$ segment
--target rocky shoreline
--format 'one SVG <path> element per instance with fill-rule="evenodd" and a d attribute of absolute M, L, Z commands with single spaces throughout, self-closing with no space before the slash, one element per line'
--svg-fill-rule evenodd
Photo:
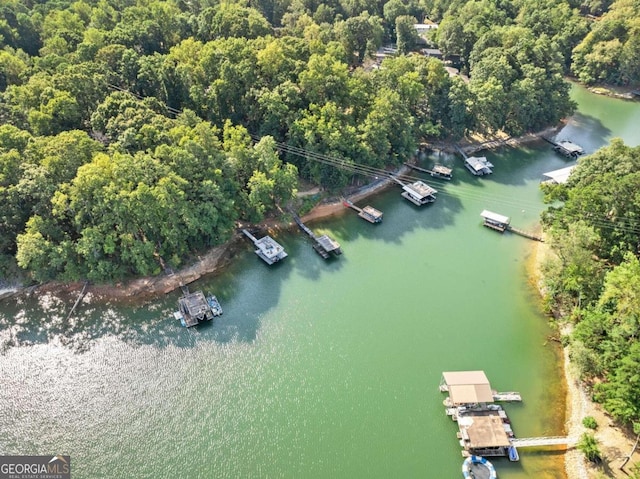
<path fill-rule="evenodd" d="M 563 358 L 562 362 L 566 392 L 565 432 L 568 437 L 579 439 L 582 434 L 586 432 L 593 433 L 598 441 L 600 450 L 603 456 L 603 464 L 596 465 L 587 461 L 583 453 L 574 447 L 567 450 L 565 454 L 565 471 L 568 479 L 628 478 L 632 465 L 640 462 L 640 452 L 636 452 L 626 466 L 624 471 L 618 469 L 633 447 L 635 438 L 616 425 L 612 419 L 603 409 L 600 405 L 592 401 L 588 391 L 581 381 L 571 362 L 569 345 L 562 349 Z M 540 295 L 544 296 L 541 267 L 546 258 L 553 253 L 546 243 L 534 242 L 533 259 L 531 263 L 530 278 Z M 593 417 L 599 426 L 595 431 L 587 430 L 582 423 L 583 419 L 588 416 Z M 571 324 L 565 324 L 561 329 L 561 335 L 568 335 L 571 331 Z"/>

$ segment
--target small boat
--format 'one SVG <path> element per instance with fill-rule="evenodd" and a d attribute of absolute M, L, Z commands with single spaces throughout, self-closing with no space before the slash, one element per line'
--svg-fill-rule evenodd
<path fill-rule="evenodd" d="M 470 479 L 474 478 L 479 479 L 496 479 L 497 475 L 494 466 L 485 458 L 481 456 L 477 456 L 473 455 L 465 459 L 462 466 L 462 472 L 465 479 Z"/>
<path fill-rule="evenodd" d="M 516 446 L 512 445 L 508 448 L 509 460 L 515 462 L 515 461 L 519 461 L 519 455 Z"/>
<path fill-rule="evenodd" d="M 207 297 L 207 302 L 214 316 L 220 316 L 224 313 L 223 312 L 222 308 L 216 296 L 212 295 L 211 295 Z"/>
<path fill-rule="evenodd" d="M 172 314 L 174 314 L 174 318 L 180 321 L 181 325 L 184 327 L 186 327 L 186 323 L 184 319 L 184 317 L 180 311 L 176 311 Z"/>

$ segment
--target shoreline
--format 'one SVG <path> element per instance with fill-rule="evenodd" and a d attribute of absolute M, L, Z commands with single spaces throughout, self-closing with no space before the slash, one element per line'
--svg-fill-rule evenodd
<path fill-rule="evenodd" d="M 242 238 L 240 230 L 244 225 L 240 225 L 231 238 L 225 243 L 197 256 L 198 260 L 168 276 L 164 275 L 138 278 L 114 283 L 89 284 L 84 293 L 100 301 L 130 301 L 134 299 L 142 301 L 165 294 L 220 270 L 229 264 L 239 250 Z M 505 135 L 497 135 L 490 137 L 484 137 L 476 134 L 459 142 L 460 148 L 467 154 L 473 154 L 482 150 L 491 150 L 507 146 L 514 147 L 534 141 L 540 140 L 542 136 L 555 134 L 566 124 L 563 122 L 558 125 L 552 126 L 535 133 L 529 133 L 516 138 Z M 80 295 L 85 286 L 85 282 L 76 282 L 64 283 L 52 281 L 43 284 L 16 289 L 4 297 L 39 294 L 49 294 Z M 332 201 L 319 204 L 301 218 L 303 222 L 326 218 L 339 214 L 346 209 L 338 197 Z M 384 179 L 364 186 L 348 196 L 352 202 L 360 201 L 385 189 L 393 183 L 390 179 Z M 294 224 L 268 218 L 257 226 L 268 234 L 275 231 L 290 229 Z M 421 143 L 420 148 L 426 150 L 437 150 L 456 154 L 455 144 L 448 142 Z M 409 167 L 403 166 L 398 173 L 403 174 Z"/>
<path fill-rule="evenodd" d="M 635 439 L 613 421 L 600 405 L 591 399 L 588 391 L 581 381 L 571 361 L 569 346 L 563 346 L 560 362 L 563 368 L 563 379 L 566 391 L 565 404 L 565 435 L 578 440 L 584 432 L 593 433 L 597 440 L 603 459 L 599 466 L 587 461 L 583 453 L 575 447 L 568 448 L 564 454 L 566 479 L 596 479 L 605 477 L 620 479 L 629 477 L 628 472 L 634 464 L 640 464 L 640 451 L 636 451 L 625 467 L 625 471 L 618 469 L 631 450 Z M 536 242 L 532 252 L 533 258 L 528 274 L 530 280 L 540 296 L 544 295 L 541 266 L 547 257 L 553 253 L 546 243 Z M 598 425 L 595 431 L 587 429 L 582 423 L 583 419 L 588 416 L 594 417 Z M 559 333 L 564 336 L 570 333 L 572 324 L 559 324 Z"/>

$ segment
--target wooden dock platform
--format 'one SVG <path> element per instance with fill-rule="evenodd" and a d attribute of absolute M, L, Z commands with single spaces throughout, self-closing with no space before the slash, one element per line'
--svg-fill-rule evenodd
<path fill-rule="evenodd" d="M 542 237 L 530 232 L 516 228 L 510 225 L 509 225 L 507 229 L 509 231 L 513 233 L 521 236 L 535 241 L 544 242 L 544 240 Z"/>
<path fill-rule="evenodd" d="M 276 263 L 288 256 L 283 247 L 272 238 L 270 236 L 266 236 L 260 239 L 255 238 L 248 230 L 242 228 L 242 233 L 252 241 L 257 248 L 254 252 L 269 265 Z"/>
<path fill-rule="evenodd" d="M 553 145 L 554 150 L 566 157 L 576 159 L 581 155 L 584 154 L 584 149 L 580 146 L 570 141 L 566 140 L 562 140 L 557 142 L 554 140 L 545 136 L 542 136 L 542 140 L 543 139 Z"/>
<path fill-rule="evenodd" d="M 483 219 L 483 226 L 493 229 L 502 233 L 508 231 L 532 240 L 543 242 L 543 238 L 533 233 L 514 227 L 510 223 L 510 218 L 506 216 L 486 210 L 481 211 L 481 216 Z"/>
<path fill-rule="evenodd" d="M 572 437 L 558 436 L 550 436 L 548 437 L 517 438 L 512 439 L 512 444 L 518 448 L 551 446 L 562 445 L 569 447 L 575 446 L 577 443 L 577 439 Z"/>
<path fill-rule="evenodd" d="M 447 180 L 452 180 L 452 169 L 438 164 L 435 165 L 432 170 L 416 166 L 408 163 L 403 163 L 407 166 L 415 170 L 426 173 L 435 178 Z"/>
<path fill-rule="evenodd" d="M 202 291 L 190 293 L 187 288 L 183 288 L 183 296 L 178 300 L 179 310 L 174 315 L 176 319 L 180 319 L 181 323 L 186 327 L 191 327 L 205 321 L 209 321 L 214 318 L 214 313 L 207 299 Z"/>
<path fill-rule="evenodd" d="M 331 238 L 327 235 L 317 236 L 304 224 L 299 216 L 293 212 L 291 212 L 293 217 L 299 228 L 311 238 L 313 242 L 312 247 L 319 255 L 325 259 L 331 258 L 331 253 L 335 255 L 339 255 L 342 253 L 341 248 L 339 243 Z"/>
<path fill-rule="evenodd" d="M 354 203 L 347 199 L 343 199 L 343 205 L 346 207 L 351 208 L 358 212 L 358 216 L 373 224 L 382 222 L 383 217 L 383 213 L 380 211 L 368 205 L 363 208 L 358 207 Z"/>

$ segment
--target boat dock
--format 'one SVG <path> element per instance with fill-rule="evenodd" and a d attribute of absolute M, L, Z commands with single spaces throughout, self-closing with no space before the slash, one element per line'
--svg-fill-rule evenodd
<path fill-rule="evenodd" d="M 439 388 L 440 392 L 447 392 L 448 396 L 443 402 L 446 414 L 457 422 L 459 430 L 456 434 L 463 449 L 461 454 L 465 457 L 484 456 L 505 456 L 511 461 L 519 461 L 518 448 L 553 446 L 575 447 L 578 439 L 571 437 L 559 436 L 516 438 L 506 411 L 495 401 L 522 401 L 521 395 L 517 392 L 497 392 L 492 389 L 484 371 L 454 371 L 452 372 L 443 372 Z"/>
<path fill-rule="evenodd" d="M 501 232 L 509 231 L 520 236 L 537 241 L 543 242 L 543 238 L 533 233 L 511 226 L 509 217 L 492 212 L 484 209 L 480 214 L 483 219 L 483 225 L 494 230 Z"/>
<path fill-rule="evenodd" d="M 303 232 L 305 232 L 313 241 L 312 247 L 319 255 L 325 259 L 329 258 L 331 252 L 335 255 L 340 255 L 342 252 L 339 243 L 331 238 L 327 235 L 317 236 L 304 224 L 297 214 L 291 212 L 295 221 Z"/>
<path fill-rule="evenodd" d="M 571 158 L 577 159 L 580 155 L 584 154 L 584 149 L 580 146 L 570 141 L 566 140 L 562 140 L 557 142 L 547 137 L 541 137 L 546 141 L 553 145 L 555 151 L 559 152 L 566 157 Z"/>
<path fill-rule="evenodd" d="M 465 167 L 473 174 L 477 176 L 482 176 L 487 175 L 493 173 L 494 165 L 488 161 L 486 157 L 479 157 L 473 156 L 469 157 L 458 145 L 455 145 L 456 150 L 463 156 L 464 162 Z"/>
<path fill-rule="evenodd" d="M 365 206 L 364 208 L 360 208 L 348 199 L 343 199 L 343 206 L 351 208 L 358 212 L 358 216 L 373 224 L 381 222 L 384 214 L 380 211 L 370 206 Z"/>
<path fill-rule="evenodd" d="M 257 248 L 254 252 L 268 264 L 272 265 L 288 256 L 283 247 L 272 238 L 270 236 L 266 236 L 260 239 L 255 238 L 250 232 L 245 229 L 242 229 L 243 234 L 251 240 Z"/>
<path fill-rule="evenodd" d="M 433 177 L 446 180 L 452 180 L 452 169 L 438 164 L 435 165 L 432 170 L 424 168 L 419 167 L 408 163 L 403 163 L 407 166 L 415 170 L 429 174 Z"/>
<path fill-rule="evenodd" d="M 221 307 L 218 314 L 213 310 L 208 300 L 202 291 L 190 293 L 186 287 L 183 287 L 183 296 L 178 300 L 179 310 L 174 313 L 174 317 L 180 320 L 183 326 L 188 327 L 192 327 L 202 322 L 212 320 L 214 316 L 221 314 Z"/>
<path fill-rule="evenodd" d="M 457 436 L 463 449 L 463 456 L 468 457 L 473 455 L 482 456 L 498 456 L 515 458 L 516 454 L 510 452 L 514 435 L 510 422 L 506 413 L 500 405 L 494 404 L 496 392 L 492 389 L 484 371 L 455 371 L 451 372 L 443 372 L 439 390 L 448 393 L 448 397 L 444 401 L 447 415 L 451 416 L 458 424 L 459 430 Z"/>
<path fill-rule="evenodd" d="M 401 196 L 418 206 L 421 206 L 435 201 L 437 190 L 436 190 L 422 181 L 419 180 L 410 184 L 405 184 L 395 176 L 391 178 L 397 183 L 402 186 L 403 192 Z"/>

